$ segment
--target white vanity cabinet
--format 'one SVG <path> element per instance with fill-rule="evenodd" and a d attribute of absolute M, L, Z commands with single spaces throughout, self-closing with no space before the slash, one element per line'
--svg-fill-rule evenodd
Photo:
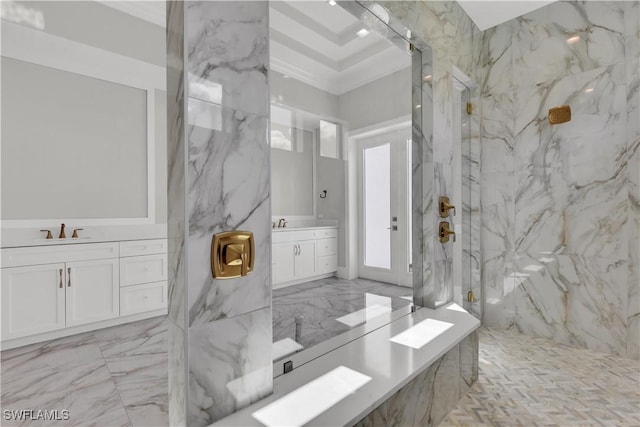
<path fill-rule="evenodd" d="M 34 266 L 7 268 L 3 268 L 1 276 L 2 282 L 1 294 L 2 302 L 2 339 L 4 340 L 63 329 L 65 325 L 65 263 L 60 263 Z"/>
<path fill-rule="evenodd" d="M 119 292 L 118 269 L 118 258 L 114 259 L 66 262 L 66 327 L 80 325 L 119 317 Z"/>
<path fill-rule="evenodd" d="M 166 314 L 167 302 L 167 266 L 166 239 L 153 239 L 145 241 L 71 244 L 6 248 L 1 249 L 2 266 L 1 273 L 2 320 L 1 333 L 2 345 L 5 349 L 150 317 Z M 122 269 L 134 272 L 127 277 L 128 282 L 122 283 Z M 121 252 L 128 256 L 120 257 Z"/>
<path fill-rule="evenodd" d="M 272 279 L 274 287 L 282 287 L 329 276 L 337 270 L 337 229 L 333 227 L 310 228 L 276 231 L 272 232 Z"/>

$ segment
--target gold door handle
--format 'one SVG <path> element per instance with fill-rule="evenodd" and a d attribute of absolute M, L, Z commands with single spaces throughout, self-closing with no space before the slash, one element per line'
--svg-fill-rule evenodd
<path fill-rule="evenodd" d="M 59 284 L 59 288 L 63 288 L 63 268 L 59 269 L 59 275 L 60 279 Z"/>
<path fill-rule="evenodd" d="M 67 271 L 68 276 L 68 280 L 67 287 L 71 287 L 71 268 L 68 268 Z"/>

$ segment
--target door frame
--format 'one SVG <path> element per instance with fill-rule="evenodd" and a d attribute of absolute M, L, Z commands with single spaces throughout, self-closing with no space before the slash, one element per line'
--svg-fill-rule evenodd
<path fill-rule="evenodd" d="M 358 277 L 359 271 L 359 261 L 361 252 L 359 239 L 360 221 L 359 215 L 358 172 L 359 141 L 363 139 L 383 134 L 408 128 L 411 129 L 412 123 L 411 115 L 406 115 L 374 125 L 348 131 L 347 144 L 347 160 L 348 164 L 347 177 L 348 182 L 347 201 L 347 228 L 346 232 L 347 250 L 347 264 L 344 276 L 349 279 L 354 279 Z"/>

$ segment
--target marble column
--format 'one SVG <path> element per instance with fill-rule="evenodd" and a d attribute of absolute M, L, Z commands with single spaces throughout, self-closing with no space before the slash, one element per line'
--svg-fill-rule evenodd
<path fill-rule="evenodd" d="M 204 426 L 211 423 L 271 393 L 273 384 L 271 348 L 270 231 L 270 166 L 268 132 L 269 109 L 268 72 L 268 1 L 247 2 L 169 1 L 167 7 L 169 142 L 169 177 L 170 301 L 170 425 Z M 254 233 L 256 256 L 253 272 L 245 277 L 221 280 L 212 278 L 210 262 L 212 235 L 230 230 L 246 230 Z"/>

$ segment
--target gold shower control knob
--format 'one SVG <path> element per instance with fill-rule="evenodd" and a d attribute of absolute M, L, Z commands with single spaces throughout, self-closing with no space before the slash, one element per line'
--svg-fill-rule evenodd
<path fill-rule="evenodd" d="M 443 221 L 439 223 L 439 239 L 440 243 L 445 243 L 449 241 L 450 240 L 450 236 L 453 236 L 453 242 L 457 241 L 456 240 L 456 233 L 450 229 L 450 225 L 447 221 Z"/>
<path fill-rule="evenodd" d="M 453 214 L 455 217 L 456 213 L 456 209 L 455 206 L 450 204 L 450 200 L 449 198 L 445 196 L 441 196 L 440 198 L 439 196 L 439 214 L 441 218 L 446 218 L 449 214 L 448 210 L 453 210 Z"/>

